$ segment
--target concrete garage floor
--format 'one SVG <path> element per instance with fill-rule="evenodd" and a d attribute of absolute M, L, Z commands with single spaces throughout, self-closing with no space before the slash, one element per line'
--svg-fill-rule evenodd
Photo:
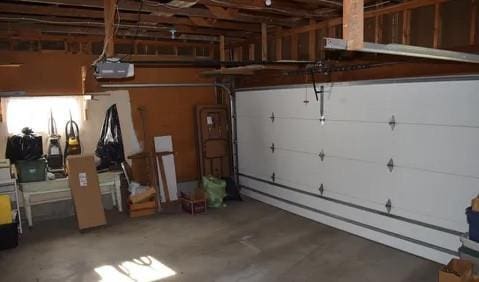
<path fill-rule="evenodd" d="M 0 252 L 0 281 L 7 281 L 180 281 L 356 281 L 415 281 L 435 281 L 440 265 L 397 250 L 357 237 L 250 199 L 243 202 L 228 203 L 228 208 L 209 211 L 207 215 L 193 216 L 184 213 L 164 214 L 138 219 L 130 219 L 115 212 L 108 214 L 111 225 L 81 234 L 77 229 L 73 218 L 38 223 L 32 230 L 26 232 L 19 248 Z"/>

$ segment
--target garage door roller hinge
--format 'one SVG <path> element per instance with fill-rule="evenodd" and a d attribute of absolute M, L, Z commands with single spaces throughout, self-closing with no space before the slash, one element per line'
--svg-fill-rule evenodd
<path fill-rule="evenodd" d="M 320 150 L 322 151 L 317 155 L 320 157 L 321 161 L 324 161 L 325 155 L 324 150 Z"/>
<path fill-rule="evenodd" d="M 390 172 L 392 172 L 394 168 L 394 162 L 392 158 L 391 158 L 387 164 L 387 166 Z"/>
<path fill-rule="evenodd" d="M 390 213 L 392 208 L 392 203 L 391 199 L 388 199 L 388 200 L 385 205 L 387 212 Z"/>
<path fill-rule="evenodd" d="M 388 123 L 391 128 L 391 130 L 395 130 L 394 129 L 396 125 L 396 122 L 395 117 L 393 114 L 389 122 Z"/>
<path fill-rule="evenodd" d="M 324 186 L 322 183 L 318 189 L 320 193 L 321 196 L 323 196 L 324 190 Z"/>

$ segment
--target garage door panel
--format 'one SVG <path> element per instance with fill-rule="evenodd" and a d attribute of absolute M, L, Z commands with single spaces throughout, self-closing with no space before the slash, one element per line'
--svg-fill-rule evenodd
<path fill-rule="evenodd" d="M 444 248 L 452 250 L 457 249 L 459 245 L 459 239 L 451 234 L 443 233 L 438 233 L 433 230 L 420 226 L 405 222 L 403 222 L 384 216 L 370 213 L 345 206 L 319 198 L 280 188 L 267 184 L 258 182 L 250 179 L 242 179 L 247 187 L 254 187 L 258 190 L 265 193 L 275 195 L 280 198 L 289 201 L 301 203 L 302 205 L 316 209 L 334 215 L 352 220 L 364 224 L 395 233 L 399 235 L 418 240 Z"/>
<path fill-rule="evenodd" d="M 326 192 L 325 195 L 368 207 L 371 208 L 385 211 L 384 207 L 390 195 L 391 189 L 390 179 L 388 176 L 387 168 L 371 163 L 366 163 L 358 161 L 332 158 L 326 158 L 325 160 L 323 172 L 325 176 L 324 180 Z"/>
<path fill-rule="evenodd" d="M 393 213 L 400 214 L 433 224 L 461 231 L 465 231 L 467 226 L 464 209 L 470 204 L 470 200 L 477 195 L 478 191 L 479 183 L 478 179 L 460 177 L 408 169 L 403 169 L 399 168 L 391 173 L 393 188 L 392 200 L 394 208 Z"/>
<path fill-rule="evenodd" d="M 273 130 L 273 138 L 272 140 L 278 148 L 281 148 L 306 152 L 315 153 L 319 153 L 326 143 L 324 131 L 319 122 L 319 120 L 308 120 L 286 119 L 281 119 L 276 121 L 272 124 Z"/>
<path fill-rule="evenodd" d="M 391 93 L 385 89 L 380 85 L 365 85 L 341 86 L 333 85 L 332 88 L 327 88 L 330 92 L 326 95 L 325 106 L 326 120 L 340 120 L 363 121 L 382 121 L 387 122 L 391 116 Z M 368 93 L 365 95 L 362 93 Z"/>
<path fill-rule="evenodd" d="M 332 122 L 324 125 L 325 151 L 325 155 L 331 155 L 381 163 L 387 164 L 392 147 L 393 135 L 389 126 L 375 123 L 370 124 L 366 123 L 360 123 L 356 124 L 340 122 Z"/>
<path fill-rule="evenodd" d="M 451 173 L 462 175 L 479 176 L 479 145 L 477 141 L 479 138 L 479 129 L 463 127 L 445 127 L 429 126 L 399 125 L 394 131 L 394 139 L 391 153 L 398 164 L 405 166 L 421 168 L 440 172 Z"/>
<path fill-rule="evenodd" d="M 254 175 L 261 177 L 270 176 L 273 168 L 275 164 L 275 158 L 267 148 L 260 146 L 251 146 L 249 143 L 244 146 L 242 144 L 238 144 L 238 150 L 242 157 L 238 159 L 239 169 L 240 172 L 250 174 L 254 172 Z"/>
<path fill-rule="evenodd" d="M 386 167 L 379 166 L 375 164 L 365 163 L 355 161 L 332 158 L 327 158 L 322 163 L 319 158 L 315 156 L 293 152 L 282 151 L 274 152 L 276 163 L 275 171 L 278 182 L 296 187 L 308 187 L 313 188 L 316 193 L 322 183 L 325 189 L 324 194 L 337 199 L 375 209 L 385 211 L 384 205 L 390 196 L 391 189 L 389 172 Z"/>
<path fill-rule="evenodd" d="M 272 141 L 277 147 L 282 148 L 313 153 L 318 153 L 322 150 L 328 155 L 339 156 L 377 162 L 386 164 L 391 156 L 392 143 L 394 136 L 389 126 L 375 123 L 371 124 L 363 123 L 355 124 L 340 122 L 329 122 L 322 126 L 317 120 L 282 119 L 272 124 L 274 133 Z"/>
<path fill-rule="evenodd" d="M 288 183 L 296 187 L 302 186 L 313 187 L 319 187 L 320 184 L 324 176 L 322 171 L 319 157 L 314 155 L 280 150 L 275 152 L 276 165 L 274 169 L 279 181 L 288 181 Z"/>
<path fill-rule="evenodd" d="M 477 92 L 479 81 L 450 81 L 439 81 L 371 84 L 325 84 L 325 98 L 324 105 L 326 121 L 324 125 L 319 124 L 319 104 L 311 91 L 312 87 L 238 92 L 238 112 L 248 114 L 251 118 L 239 118 L 239 151 L 240 169 L 266 181 L 255 181 L 247 177 L 242 177 L 241 182 L 272 194 L 272 196 L 261 195 L 261 199 L 269 198 L 272 204 L 275 196 L 282 197 L 291 203 L 324 209 L 350 220 L 366 223 L 372 227 L 345 228 L 345 224 L 318 217 L 334 226 L 428 258 L 443 262 L 444 257 L 451 257 L 459 245 L 458 233 L 468 230 L 464 210 L 479 190 L 479 150 L 476 143 L 479 138 L 479 96 Z M 398 244 L 396 239 L 378 236 L 374 228 L 382 228 L 410 238 Z M 393 114 L 397 123 L 393 130 L 388 123 Z M 276 187 L 269 181 L 273 171 L 276 175 Z M 394 163 L 391 172 L 386 165 L 391 157 Z M 299 213 L 299 209 L 280 204 L 286 208 Z M 386 203 L 391 199 L 390 216 Z M 273 111 L 275 118 L 273 122 L 268 118 Z M 274 153 L 269 147 L 272 143 L 276 144 Z M 322 150 L 325 156 L 323 161 L 318 154 Z M 307 209 L 300 214 L 310 214 L 312 210 Z M 319 187 L 323 183 L 323 199 Z M 441 252 L 446 256 L 438 256 L 436 252 Z"/>
<path fill-rule="evenodd" d="M 395 89 L 392 99 L 392 114 L 396 115 L 398 122 L 410 122 L 417 123 L 466 125 L 471 126 L 478 126 L 479 116 L 477 109 L 477 105 L 479 105 L 479 95 L 477 95 L 477 81 L 457 81 L 455 82 L 436 82 L 401 84 L 394 84 Z"/>
<path fill-rule="evenodd" d="M 237 124 L 237 138 L 239 143 L 269 144 L 271 144 L 273 137 L 273 129 L 271 125 L 271 122 L 265 119 L 253 118 L 239 118 Z"/>

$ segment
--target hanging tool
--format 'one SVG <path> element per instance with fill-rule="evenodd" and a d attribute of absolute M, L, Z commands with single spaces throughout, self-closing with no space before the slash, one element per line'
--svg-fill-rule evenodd
<path fill-rule="evenodd" d="M 70 114 L 70 120 L 66 123 L 65 130 L 65 136 L 66 140 L 65 151 L 64 155 L 66 160 L 67 156 L 72 155 L 76 155 L 81 154 L 81 146 L 79 134 L 79 129 L 78 125 L 72 118 L 71 111 Z"/>
<path fill-rule="evenodd" d="M 57 132 L 57 128 L 56 123 L 54 119 L 52 111 L 50 111 L 50 117 L 48 121 L 48 138 L 49 142 L 47 154 L 47 167 L 48 171 L 53 172 L 62 172 L 64 167 L 63 156 L 62 149 L 60 143 L 61 136 Z"/>

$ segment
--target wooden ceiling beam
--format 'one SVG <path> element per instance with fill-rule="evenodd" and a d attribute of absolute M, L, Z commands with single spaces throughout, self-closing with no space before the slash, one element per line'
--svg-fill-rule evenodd
<path fill-rule="evenodd" d="M 101 34 L 95 35 L 80 34 L 75 36 L 59 34 L 43 34 L 39 33 L 35 35 L 31 35 L 17 34 L 15 30 L 8 31 L 4 31 L 0 30 L 0 40 L 17 41 L 15 40 L 26 41 L 54 41 L 77 42 L 86 43 L 97 42 L 101 42 L 104 37 Z M 215 45 L 218 43 L 204 42 L 196 42 L 180 41 L 182 42 L 167 40 L 151 40 L 139 38 L 134 41 L 135 44 L 145 44 L 159 46 L 169 46 L 186 47 L 190 46 L 207 48 Z M 132 38 L 117 38 L 115 41 L 116 44 L 132 44 Z"/>
<path fill-rule="evenodd" d="M 0 13 L 0 21 L 9 22 L 8 27 L 13 28 L 17 25 L 24 25 L 37 26 L 41 25 L 43 27 L 49 26 L 48 30 L 53 30 L 59 26 L 74 26 L 100 28 L 100 29 L 104 27 L 104 23 L 101 21 L 82 21 L 63 18 L 42 17 L 40 16 L 30 17 L 28 18 L 37 20 L 36 22 L 28 21 L 24 21 L 25 17 L 22 15 L 6 15 L 9 20 L 7 21 Z M 191 26 L 175 25 L 176 31 L 180 34 L 176 37 L 180 39 L 183 34 L 190 34 L 214 36 L 224 35 L 233 40 L 246 38 L 250 37 L 247 33 L 238 31 L 225 31 L 216 29 L 193 27 Z M 139 29 L 139 33 L 148 34 L 144 30 L 155 31 L 160 31 L 166 34 L 168 34 L 171 39 L 171 35 L 169 31 L 169 27 L 150 25 L 141 25 Z M 133 32 L 136 31 L 137 26 L 133 24 L 128 25 L 120 24 L 119 31 L 127 29 Z M 59 21 L 62 24 L 52 24 Z M 10 22 L 16 22 L 14 25 Z M 45 23 L 50 21 L 50 24 Z"/>
<path fill-rule="evenodd" d="M 116 4 L 116 0 L 104 0 L 104 28 L 105 32 L 104 45 L 105 51 L 104 55 L 107 57 L 113 57 L 115 53 L 114 51 L 115 29 L 115 24 Z"/>
<path fill-rule="evenodd" d="M 199 0 L 199 3 L 209 6 L 215 6 L 233 8 L 243 10 L 256 11 L 264 13 L 268 13 L 299 17 L 305 17 L 307 18 L 321 16 L 315 10 L 311 11 L 312 10 L 306 8 L 302 9 L 299 3 L 293 4 L 295 3 L 277 2 L 273 1 L 272 7 L 266 7 L 264 0 L 232 0 L 228 1 L 220 0 Z"/>
<path fill-rule="evenodd" d="M 293 0 L 296 2 L 303 3 L 307 4 L 318 5 L 318 4 L 323 6 L 337 8 L 341 9 L 343 5 L 341 1 L 331 0 Z"/>
<path fill-rule="evenodd" d="M 13 26 L 7 23 L 0 23 L 0 34 L 8 34 L 10 38 L 23 38 L 39 37 L 45 35 L 56 35 L 61 36 L 82 35 L 96 37 L 103 37 L 105 33 L 104 28 L 92 27 L 68 26 L 56 26 L 37 24 L 24 24 Z M 187 39 L 171 40 L 171 36 L 169 32 L 161 31 L 146 31 L 138 32 L 131 30 L 120 30 L 117 31 L 117 40 L 120 41 L 124 38 L 137 38 L 137 40 L 170 40 L 173 45 L 180 45 L 189 41 Z M 231 42 L 236 41 L 232 37 L 227 39 Z M 192 41 L 196 42 L 198 41 L 192 40 Z"/>
<path fill-rule="evenodd" d="M 235 22 L 256 23 L 266 22 L 269 24 L 290 27 L 294 26 L 296 21 L 295 19 L 281 19 L 269 17 L 247 14 L 238 12 L 233 19 L 227 15 L 223 17 L 219 14 L 213 14 L 209 9 L 195 8 L 169 8 L 166 6 L 156 6 L 142 5 L 142 11 L 150 13 L 154 15 L 173 16 L 173 15 L 201 17 L 235 21 Z M 59 6 L 71 6 L 81 8 L 91 8 L 102 9 L 103 5 L 101 1 L 97 0 L 17 0 L 17 2 L 27 3 L 48 4 Z M 121 0 L 119 3 L 119 8 L 121 12 L 136 12 L 139 10 L 140 2 L 129 0 Z"/>
<path fill-rule="evenodd" d="M 221 20 L 206 21 L 198 21 L 196 22 L 188 18 L 168 17 L 148 14 L 141 16 L 141 22 L 149 23 L 194 26 L 206 27 L 219 29 L 243 31 L 260 33 L 260 28 L 254 24 L 235 23 Z M 22 6 L 12 4 L 0 3 L 0 13 L 13 13 L 44 15 L 49 15 L 67 17 L 96 18 L 102 18 L 106 15 L 101 11 L 89 10 L 80 11 L 76 11 L 76 9 L 55 7 L 36 7 L 25 5 L 20 5 Z M 120 18 L 126 21 L 138 21 L 138 14 L 134 14 L 122 14 Z"/>
<path fill-rule="evenodd" d="M 347 41 L 347 50 L 355 50 L 363 48 L 364 42 L 364 0 L 343 0 L 343 39 Z"/>

